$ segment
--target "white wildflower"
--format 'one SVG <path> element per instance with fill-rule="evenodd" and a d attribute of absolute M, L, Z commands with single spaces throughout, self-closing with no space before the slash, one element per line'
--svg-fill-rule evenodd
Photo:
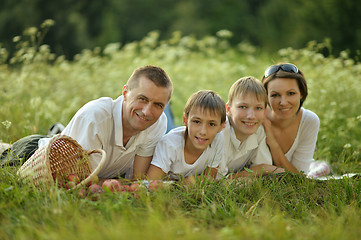
<path fill-rule="evenodd" d="M 15 43 L 20 41 L 21 40 L 21 36 L 15 36 L 13 39 L 14 44 Z"/>
<path fill-rule="evenodd" d="M 347 149 L 351 147 L 351 145 L 352 144 L 348 143 L 344 145 L 343 148 Z"/>
<path fill-rule="evenodd" d="M 9 129 L 11 127 L 12 123 L 10 121 L 6 120 L 7 121 L 3 121 L 2 124 L 6 129 Z"/>
<path fill-rule="evenodd" d="M 55 21 L 51 19 L 46 19 L 41 25 L 42 28 L 50 27 L 54 25 L 55 25 Z"/>
<path fill-rule="evenodd" d="M 233 35 L 234 34 L 230 31 L 225 29 L 221 30 L 219 30 L 216 34 L 217 36 L 221 38 L 226 38 L 224 39 L 228 38 L 231 38 Z"/>

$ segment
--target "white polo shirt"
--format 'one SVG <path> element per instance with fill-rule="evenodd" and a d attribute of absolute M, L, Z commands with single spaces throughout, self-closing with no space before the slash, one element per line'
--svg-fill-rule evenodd
<path fill-rule="evenodd" d="M 158 167 L 162 169 L 163 172 L 167 174 L 169 178 L 174 180 L 178 180 L 180 176 L 188 177 L 195 175 L 200 175 L 207 167 L 214 168 L 218 167 L 222 159 L 223 153 L 223 144 L 224 142 L 223 133 L 218 133 L 214 139 L 210 146 L 208 146 L 197 160 L 193 164 L 189 164 L 185 162 L 184 155 L 185 139 L 184 137 L 185 127 L 183 126 L 171 130 L 171 131 L 161 138 L 156 147 L 153 158 L 151 164 Z"/>
<path fill-rule="evenodd" d="M 273 165 L 272 158 L 269 148 L 266 143 L 266 137 L 265 132 L 263 126 L 260 126 L 255 133 L 249 136 L 241 143 L 237 138 L 233 127 L 231 126 L 227 117 L 226 125 L 223 131 L 225 148 L 224 153 L 224 159 L 221 164 L 219 168 L 218 173 L 224 176 L 230 173 L 238 172 L 244 170 L 244 167 L 248 167 L 264 164 Z"/>
<path fill-rule="evenodd" d="M 317 115 L 313 112 L 309 110 L 302 108 L 302 116 L 300 124 L 298 128 L 297 135 L 291 147 L 285 155 L 291 164 L 299 170 L 307 174 L 309 171 L 310 164 L 314 161 L 313 156 L 314 152 L 316 148 L 317 137 L 319 131 L 320 121 Z"/>
<path fill-rule="evenodd" d="M 148 157 L 153 155 L 155 147 L 159 139 L 165 134 L 167 125 L 167 119 L 164 113 L 160 116 L 157 122 L 145 130 L 132 137 L 124 147 L 123 144 L 122 111 L 123 95 L 114 100 L 108 97 L 103 97 L 87 103 L 77 112 L 69 123 L 65 128 L 62 133 L 73 138 L 86 150 L 103 149 L 106 153 L 106 161 L 103 167 L 97 175 L 101 178 L 111 178 L 125 174 L 125 178 L 132 178 L 134 156 L 137 155 L 144 157 Z M 96 156 L 91 159 L 91 164 L 94 169 L 100 161 L 100 156 Z"/>

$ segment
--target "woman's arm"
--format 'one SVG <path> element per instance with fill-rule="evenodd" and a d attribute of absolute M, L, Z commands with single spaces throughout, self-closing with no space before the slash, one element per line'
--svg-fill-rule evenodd
<path fill-rule="evenodd" d="M 286 157 L 283 152 L 273 133 L 272 129 L 272 125 L 269 119 L 265 118 L 263 125 L 266 133 L 267 138 L 266 139 L 267 145 L 269 146 L 273 161 L 275 166 L 281 167 L 284 168 L 289 171 L 295 173 L 300 174 L 296 167 L 291 164 Z"/>
<path fill-rule="evenodd" d="M 280 173 L 284 172 L 284 169 L 273 165 L 263 164 L 259 164 L 261 165 L 254 166 L 249 168 L 250 171 L 244 170 L 243 171 L 231 174 L 228 175 L 228 178 L 236 178 L 254 176 L 262 176 L 272 174 Z"/>

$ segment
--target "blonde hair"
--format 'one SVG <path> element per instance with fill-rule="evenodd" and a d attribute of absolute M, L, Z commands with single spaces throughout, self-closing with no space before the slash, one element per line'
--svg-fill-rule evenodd
<path fill-rule="evenodd" d="M 257 100 L 262 101 L 266 104 L 264 105 L 267 106 L 268 100 L 267 94 L 266 90 L 260 81 L 254 77 L 250 76 L 249 76 L 238 79 L 238 80 L 232 85 L 229 91 L 228 98 L 228 104 L 232 105 L 233 100 L 238 96 L 250 94 L 254 94 L 256 96 Z"/>

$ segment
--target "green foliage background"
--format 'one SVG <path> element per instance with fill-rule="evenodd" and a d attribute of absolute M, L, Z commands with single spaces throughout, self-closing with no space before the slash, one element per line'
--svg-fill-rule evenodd
<path fill-rule="evenodd" d="M 225 30 L 220 31 L 214 36 L 209 35 L 202 38 L 184 35 L 175 31 L 170 39 L 160 40 L 158 31 L 151 32 L 140 41 L 135 41 L 122 46 L 116 43 L 109 44 L 103 49 L 84 50 L 75 56 L 73 61 L 69 61 L 50 52 L 49 46 L 39 44 L 52 22 L 48 20 L 41 25 L 39 31 L 34 27 L 26 30 L 24 35 L 17 40 L 17 51 L 12 56 L 3 47 L 0 52 L 0 83 L 0 109 L 1 128 L 0 139 L 5 142 L 13 142 L 29 134 L 40 133 L 45 134 L 52 123 L 60 122 L 66 125 L 78 109 L 88 101 L 104 96 L 115 98 L 121 94 L 121 89 L 135 68 L 149 64 L 158 65 L 165 69 L 174 82 L 174 92 L 171 101 L 176 123 L 181 126 L 181 118 L 184 105 L 189 96 L 194 92 L 201 89 L 211 89 L 217 91 L 226 101 L 229 87 L 240 77 L 251 75 L 261 79 L 263 72 L 269 65 L 279 62 L 292 62 L 299 66 L 305 74 L 309 87 L 309 96 L 304 106 L 313 111 L 320 117 L 321 125 L 317 144 L 316 159 L 326 160 L 334 164 L 335 170 L 341 172 L 348 171 L 347 166 L 353 171 L 359 168 L 361 134 L 360 130 L 361 116 L 359 104 L 361 102 L 360 87 L 361 65 L 350 58 L 344 50 L 339 57 L 325 57 L 321 52 L 332 47 L 329 42 L 309 42 L 305 48 L 299 49 L 288 48 L 279 50 L 275 55 L 267 55 L 258 48 L 246 43 L 240 43 L 235 47 L 228 42 L 233 33 Z M 353 163 L 344 166 L 344 162 Z M 6 59 L 11 56 L 8 64 Z"/>
<path fill-rule="evenodd" d="M 273 55 L 267 54 L 261 49 L 245 42 L 234 45 L 229 42 L 232 32 L 224 30 L 200 38 L 175 32 L 168 38 L 161 40 L 159 32 L 153 31 L 140 40 L 125 44 L 113 43 L 106 46 L 83 50 L 70 61 L 51 52 L 49 46 L 41 43 L 53 23 L 49 20 L 42 23 L 39 29 L 33 27 L 26 29 L 21 37 L 15 38 L 16 50 L 13 54 L 7 48 L 0 48 L 0 141 L 13 142 L 22 137 L 35 133 L 46 133 L 50 125 L 56 122 L 67 123 L 78 109 L 86 102 L 102 96 L 109 96 L 115 98 L 121 94 L 121 89 L 134 69 L 142 65 L 151 64 L 163 67 L 173 80 L 175 89 L 171 101 L 177 124 L 181 125 L 181 116 L 185 102 L 192 93 L 200 89 L 211 89 L 216 91 L 226 100 L 229 87 L 240 77 L 251 75 L 260 78 L 268 65 L 279 62 L 293 62 L 304 72 L 309 86 L 309 95 L 304 106 L 318 114 L 321 124 L 315 158 L 330 161 L 335 173 L 361 172 L 360 160 L 361 118 L 359 105 L 361 101 L 360 88 L 361 64 L 351 59 L 346 51 L 341 52 L 339 58 L 322 54 L 332 48 L 330 42 L 310 42 L 303 48 L 283 48 Z M 29 182 L 18 179 L 16 173 L 17 167 L 4 166 L 0 172 L 0 239 L 186 239 L 356 239 L 360 236 L 361 212 L 361 182 L 359 177 L 337 180 L 319 181 L 288 173 L 245 180 L 196 181 L 194 185 L 176 184 L 152 193 L 141 188 L 136 198 L 130 193 L 103 194 L 96 202 L 89 198 L 80 198 L 76 191 L 68 191 L 51 186 L 43 190 L 34 189 Z"/>
<path fill-rule="evenodd" d="M 284 47 L 303 48 L 311 39 L 320 42 L 331 38 L 333 48 L 327 49 L 326 54 L 338 55 L 340 51 L 349 49 L 353 57 L 358 57 L 361 46 L 361 7 L 358 0 L 296 0 L 292 1 L 276 0 L 149 0 L 67 0 L 57 1 L 35 0 L 1 0 L 0 5 L 0 40 L 7 49 L 14 51 L 13 37 L 22 35 L 23 30 L 32 26 L 38 26 L 46 19 L 53 19 L 56 23 L 44 40 L 57 55 L 65 55 L 68 59 L 79 53 L 83 49 L 91 49 L 98 46 L 103 47 L 112 42 L 120 42 L 124 44 L 134 41 L 139 41 L 149 32 L 157 30 L 161 33 L 160 39 L 169 39 L 174 31 L 180 31 L 185 35 L 192 35 L 199 38 L 209 35 L 215 35 L 219 30 L 224 29 L 230 30 L 234 35 L 230 42 L 235 45 L 243 41 L 248 42 L 255 46 L 261 47 L 263 51 L 270 51 L 274 52 Z"/>

